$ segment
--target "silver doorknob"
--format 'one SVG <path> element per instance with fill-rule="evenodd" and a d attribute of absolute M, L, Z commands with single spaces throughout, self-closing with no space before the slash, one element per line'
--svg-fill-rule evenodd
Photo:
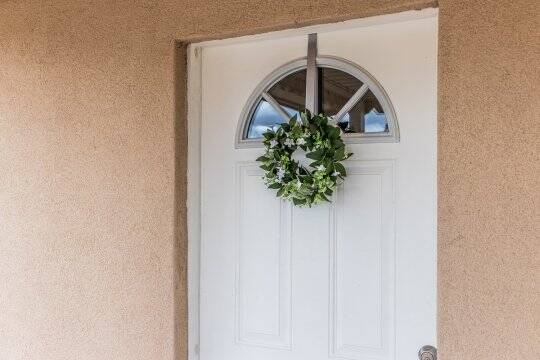
<path fill-rule="evenodd" d="M 434 346 L 426 345 L 421 348 L 420 349 L 418 353 L 419 360 L 437 360 L 437 350 Z"/>

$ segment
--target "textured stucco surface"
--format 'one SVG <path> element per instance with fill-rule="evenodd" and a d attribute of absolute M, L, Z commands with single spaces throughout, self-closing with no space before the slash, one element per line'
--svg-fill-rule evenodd
<path fill-rule="evenodd" d="M 540 359 L 540 61 L 540 1 L 441 1 L 439 17 L 440 26 L 439 57 L 439 108 L 438 159 L 439 230 L 438 234 L 439 346 L 444 359 L 512 359 L 517 358 Z"/>
<path fill-rule="evenodd" d="M 162 359 L 185 359 L 186 315 L 185 272 L 185 192 L 184 49 L 174 41 L 214 38 L 348 19 L 435 5 L 435 0 L 353 0 L 203 1 L 199 0 L 133 1 L 9 0 L 0 2 L 0 353 L 2 359 Z M 440 1 L 439 125 L 439 348 L 443 360 L 539 358 L 539 175 L 539 2 L 532 0 L 500 1 Z"/>

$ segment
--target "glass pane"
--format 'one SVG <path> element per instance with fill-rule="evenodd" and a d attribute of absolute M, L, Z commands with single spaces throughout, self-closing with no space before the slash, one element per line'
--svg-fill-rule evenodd
<path fill-rule="evenodd" d="M 276 128 L 279 124 L 283 123 L 283 119 L 275 109 L 268 102 L 263 99 L 259 103 L 253 114 L 250 124 L 248 129 L 247 138 L 252 139 L 257 138 L 261 138 L 265 132 L 269 129 Z"/>
<path fill-rule="evenodd" d="M 385 133 L 389 132 L 387 120 L 381 105 L 375 96 L 371 91 L 368 91 L 360 101 L 345 115 L 339 120 L 339 126 L 347 133 Z"/>
<path fill-rule="evenodd" d="M 287 76 L 274 85 L 268 92 L 281 106 L 284 111 L 291 117 L 298 114 L 300 110 L 305 110 L 306 70 L 304 69 Z M 283 123 L 283 119 L 273 107 L 268 102 L 263 99 L 259 103 L 252 116 L 247 133 L 247 139 L 261 138 L 263 133 L 269 129 L 276 128 L 279 124 Z"/>
<path fill-rule="evenodd" d="M 268 92 L 288 113 L 287 108 L 296 112 L 305 109 L 306 91 L 306 70 L 304 69 L 287 76 L 274 85 Z"/>
<path fill-rule="evenodd" d="M 362 85 L 361 81 L 355 77 L 347 73 L 337 69 L 320 67 L 319 70 L 319 82 L 321 88 L 319 92 L 319 107 L 320 111 L 327 115 L 334 115 L 338 113 L 345 104 L 356 92 Z"/>

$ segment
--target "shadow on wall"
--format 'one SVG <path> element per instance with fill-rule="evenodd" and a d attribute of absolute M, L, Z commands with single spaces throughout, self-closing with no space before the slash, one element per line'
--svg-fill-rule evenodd
<path fill-rule="evenodd" d="M 187 43 L 175 42 L 174 85 L 175 122 L 174 126 L 175 136 L 175 197 L 174 202 L 175 206 L 174 213 L 175 218 L 174 225 L 174 314 L 175 321 L 174 338 L 174 350 L 176 359 L 187 359 L 188 347 L 187 341 L 188 335 L 188 299 L 186 291 L 187 287 L 187 210 L 186 204 L 187 194 L 187 119 Z"/>

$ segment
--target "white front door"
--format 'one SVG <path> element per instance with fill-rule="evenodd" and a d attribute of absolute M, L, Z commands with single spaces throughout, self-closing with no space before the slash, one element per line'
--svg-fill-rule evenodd
<path fill-rule="evenodd" d="M 307 31 L 302 31 L 199 45 L 197 61 L 201 61 L 200 139 L 189 139 L 200 144 L 200 198 L 199 359 L 204 360 L 324 360 L 332 358 L 397 360 L 418 359 L 417 350 L 424 345 L 436 345 L 436 86 L 437 18 L 434 10 L 415 17 L 389 16 L 318 29 L 318 55 L 343 58 L 366 69 L 385 90 L 394 107 L 400 135 L 399 141 L 347 144 L 354 157 L 347 161 L 348 176 L 331 203 L 311 208 L 298 208 L 277 199 L 273 190 L 267 189 L 262 180 L 262 171 L 254 161 L 263 151 L 261 147 L 235 148 L 236 131 L 243 108 L 251 93 L 266 76 L 284 64 L 307 55 Z"/>

